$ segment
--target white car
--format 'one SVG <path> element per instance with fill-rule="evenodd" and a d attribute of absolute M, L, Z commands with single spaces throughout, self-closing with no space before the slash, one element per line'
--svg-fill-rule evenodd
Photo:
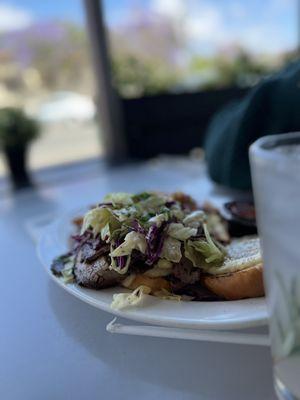
<path fill-rule="evenodd" d="M 56 92 L 51 95 L 44 101 L 40 105 L 36 111 L 35 116 L 39 121 L 44 122 L 56 122 L 64 120 L 74 120 L 81 121 L 90 120 L 94 118 L 96 110 L 95 105 L 93 101 L 90 97 L 76 93 L 72 92 Z"/>

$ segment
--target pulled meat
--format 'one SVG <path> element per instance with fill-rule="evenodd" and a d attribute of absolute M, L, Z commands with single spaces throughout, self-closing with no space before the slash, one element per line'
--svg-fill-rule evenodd
<path fill-rule="evenodd" d="M 83 244 L 80 250 L 80 260 L 83 262 L 91 263 L 91 262 L 95 261 L 100 257 L 104 255 L 109 253 L 110 249 L 110 247 L 107 243 L 107 245 L 103 245 L 102 243 L 95 241 L 94 242 L 90 241 Z"/>
<path fill-rule="evenodd" d="M 189 284 L 184 286 L 180 289 L 174 290 L 175 294 L 191 296 L 193 301 L 214 301 L 223 300 L 220 297 L 212 292 L 207 288 L 198 283 L 196 284 Z"/>
<path fill-rule="evenodd" d="M 192 300 L 203 301 L 213 301 L 220 300 L 220 297 L 216 295 L 209 290 L 200 283 L 201 273 L 200 269 L 193 267 L 192 263 L 187 259 L 183 257 L 180 263 L 174 265 L 172 270 L 172 274 L 167 278 L 169 279 L 172 291 L 174 294 L 191 296 Z"/>
<path fill-rule="evenodd" d="M 110 266 L 108 257 L 102 256 L 96 260 L 90 263 L 82 261 L 82 256 L 80 251 L 75 262 L 74 273 L 77 283 L 82 286 L 89 288 L 96 289 L 101 289 L 109 287 L 118 285 L 126 276 L 122 275 L 117 272 L 110 269 L 109 266 Z"/>
<path fill-rule="evenodd" d="M 199 268 L 194 268 L 192 264 L 189 260 L 184 257 L 183 257 L 181 261 L 179 263 L 174 265 L 172 271 L 173 276 L 177 279 L 183 284 L 193 284 L 200 281 L 201 272 Z"/>

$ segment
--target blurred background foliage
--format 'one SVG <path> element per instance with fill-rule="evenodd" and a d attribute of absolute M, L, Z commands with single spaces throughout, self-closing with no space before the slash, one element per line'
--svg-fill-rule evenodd
<path fill-rule="evenodd" d="M 22 30 L 0 34 L 0 105 L 8 106 L 9 99 L 12 104 L 25 102 L 34 95 L 42 95 L 62 88 L 85 93 L 91 93 L 92 79 L 90 68 L 90 61 L 86 31 L 82 27 L 70 22 L 50 22 L 41 24 L 38 23 Z"/>
<path fill-rule="evenodd" d="M 181 57 L 186 44 L 183 36 L 179 34 L 169 20 L 161 18 L 147 23 L 142 21 L 134 26 L 112 28 L 109 32 L 113 80 L 115 86 L 120 94 L 125 97 L 134 97 L 165 92 L 177 92 L 221 88 L 232 86 L 250 86 L 256 83 L 262 76 L 275 70 L 295 56 L 293 50 L 275 56 L 269 55 L 256 56 L 250 53 L 240 45 L 234 45 L 226 51 L 214 55 L 192 54 Z M 33 101 L 32 96 L 38 96 L 62 89 L 85 94 L 93 93 L 93 82 L 90 64 L 89 44 L 86 31 L 82 25 L 71 22 L 52 21 L 41 24 L 37 23 L 23 30 L 0 33 L 0 106 L 15 105 L 27 105 Z"/>

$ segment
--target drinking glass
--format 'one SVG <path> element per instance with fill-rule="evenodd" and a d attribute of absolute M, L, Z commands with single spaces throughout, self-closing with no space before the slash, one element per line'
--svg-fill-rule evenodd
<path fill-rule="evenodd" d="M 258 230 L 260 236 L 264 267 L 264 276 L 269 312 L 269 322 L 274 372 L 275 391 L 280 399 L 299 400 L 300 396 L 300 133 L 290 133 L 281 135 L 267 136 L 257 140 L 250 148 L 250 157 L 251 171 L 257 218 Z"/>

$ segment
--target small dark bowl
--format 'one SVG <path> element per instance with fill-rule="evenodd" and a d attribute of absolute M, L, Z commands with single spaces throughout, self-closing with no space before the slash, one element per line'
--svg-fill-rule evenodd
<path fill-rule="evenodd" d="M 223 217 L 227 220 L 229 232 L 231 236 L 236 237 L 241 237 L 241 236 L 257 234 L 257 228 L 256 223 L 255 210 L 253 201 L 233 201 L 225 203 L 223 207 L 222 213 Z"/>

